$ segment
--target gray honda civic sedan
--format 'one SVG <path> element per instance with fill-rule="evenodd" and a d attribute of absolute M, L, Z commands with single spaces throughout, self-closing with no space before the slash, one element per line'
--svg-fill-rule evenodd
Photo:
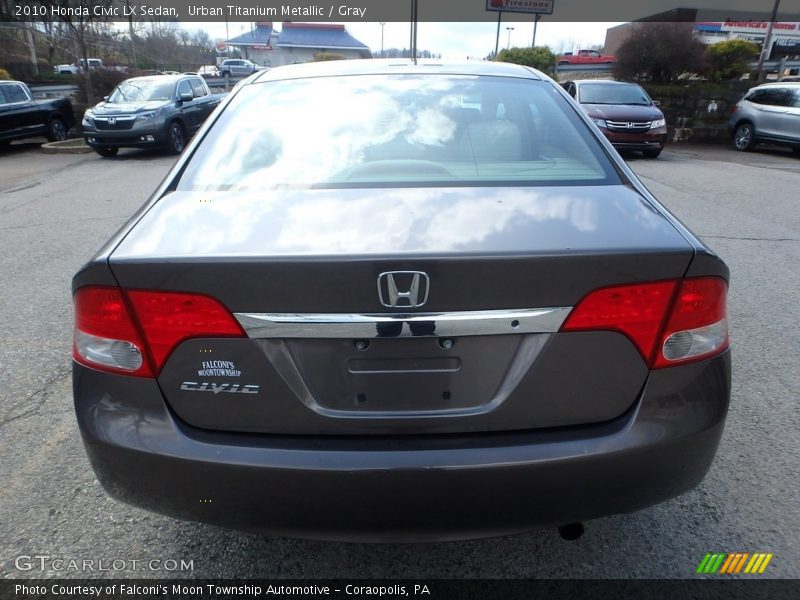
<path fill-rule="evenodd" d="M 237 87 L 211 116 L 148 202 L 74 277 L 74 401 L 85 448 L 99 480 L 112 497 L 158 513 L 231 527 L 309 538 L 367 540 L 437 540 L 492 536 L 552 525 L 574 533 L 583 520 L 641 509 L 685 492 L 701 482 L 717 450 L 730 398 L 730 356 L 726 309 L 728 270 L 724 263 L 651 195 L 576 103 L 551 78 L 523 66 L 481 62 L 451 64 L 358 60 L 286 66 L 255 74 Z"/>

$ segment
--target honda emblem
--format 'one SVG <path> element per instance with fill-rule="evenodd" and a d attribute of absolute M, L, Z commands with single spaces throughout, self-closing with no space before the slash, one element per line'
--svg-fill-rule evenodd
<path fill-rule="evenodd" d="M 415 308 L 424 305 L 427 301 L 429 290 L 429 278 L 426 273 L 418 271 L 394 271 L 381 273 L 378 277 L 378 293 L 381 304 L 386 307 L 393 308 Z"/>

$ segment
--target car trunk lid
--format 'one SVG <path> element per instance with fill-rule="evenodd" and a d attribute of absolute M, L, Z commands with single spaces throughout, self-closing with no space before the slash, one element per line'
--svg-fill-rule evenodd
<path fill-rule="evenodd" d="M 354 434 L 484 431 L 575 425 L 613 419 L 634 404 L 649 372 L 638 350 L 623 334 L 612 332 L 556 332 L 570 308 L 592 289 L 611 285 L 682 277 L 692 257 L 692 246 L 655 207 L 626 186 L 525 188 L 442 188 L 295 190 L 264 193 L 175 192 L 160 200 L 146 213 L 110 256 L 111 268 L 122 287 L 203 293 L 221 301 L 251 333 L 248 339 L 201 338 L 183 342 L 172 353 L 158 378 L 166 399 L 181 418 L 192 425 L 209 429 L 271 433 Z M 422 306 L 386 306 L 386 273 L 396 273 L 398 292 L 408 293 L 415 272 L 425 276 L 427 298 Z M 350 328 L 360 318 L 362 328 Z"/>

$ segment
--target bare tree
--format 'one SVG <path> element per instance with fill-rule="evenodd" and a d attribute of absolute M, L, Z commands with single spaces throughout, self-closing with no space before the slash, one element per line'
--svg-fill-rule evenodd
<path fill-rule="evenodd" d="M 617 61 L 614 68 L 615 77 L 622 79 L 636 79 L 659 84 L 670 83 L 685 73 L 701 73 L 705 70 L 704 44 L 694 37 L 692 23 L 662 22 L 637 23 L 616 52 Z"/>

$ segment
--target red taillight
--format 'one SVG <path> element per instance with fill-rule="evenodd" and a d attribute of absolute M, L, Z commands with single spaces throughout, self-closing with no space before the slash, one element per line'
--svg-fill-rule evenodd
<path fill-rule="evenodd" d="M 108 287 L 87 287 L 77 290 L 75 297 L 75 341 L 73 353 L 76 361 L 97 368 L 146 377 L 157 375 L 174 348 L 183 340 L 199 337 L 245 337 L 244 332 L 229 311 L 215 299 L 198 294 L 137 290 L 129 291 Z"/>
<path fill-rule="evenodd" d="M 562 327 L 562 331 L 609 330 L 623 333 L 631 339 L 646 361 L 651 356 L 668 307 L 673 295 L 676 283 L 672 280 L 652 283 L 627 285 L 599 289 L 585 296 L 571 312 Z"/>
<path fill-rule="evenodd" d="M 127 292 L 155 365 L 156 373 L 160 370 L 169 355 L 176 345 L 186 339 L 198 337 L 245 337 L 242 328 L 227 309 L 216 300 L 210 297 L 196 294 L 136 290 Z"/>
<path fill-rule="evenodd" d="M 666 367 L 708 357 L 723 351 L 728 346 L 727 323 L 725 316 L 725 303 L 727 288 L 725 281 L 716 277 L 695 278 L 616 286 L 596 290 L 584 297 L 572 311 L 562 326 L 560 331 L 581 331 L 602 330 L 617 331 L 631 339 L 650 368 Z"/>

